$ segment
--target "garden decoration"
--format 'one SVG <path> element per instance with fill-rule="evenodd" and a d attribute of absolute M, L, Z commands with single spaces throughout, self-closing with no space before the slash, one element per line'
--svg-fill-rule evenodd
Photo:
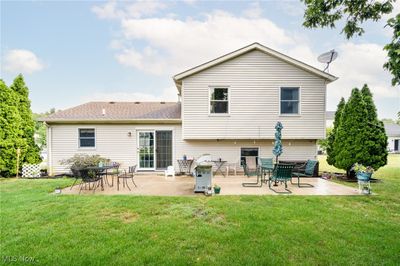
<path fill-rule="evenodd" d="M 373 167 L 367 166 L 367 167 L 361 164 L 357 163 L 352 166 L 351 170 L 357 173 L 356 174 L 359 188 L 359 192 L 363 194 L 371 194 L 371 190 L 370 181 L 372 174 L 374 171 Z"/>
<path fill-rule="evenodd" d="M 278 121 L 275 127 L 276 131 L 275 134 L 275 141 L 273 151 L 272 151 L 273 153 L 276 157 L 276 163 L 278 163 L 278 158 L 283 152 L 281 137 L 282 137 L 281 132 L 281 131 L 283 128 L 283 127 L 282 123 Z"/>
<path fill-rule="evenodd" d="M 220 194 L 221 188 L 219 185 L 215 184 L 214 187 L 214 194 Z"/>

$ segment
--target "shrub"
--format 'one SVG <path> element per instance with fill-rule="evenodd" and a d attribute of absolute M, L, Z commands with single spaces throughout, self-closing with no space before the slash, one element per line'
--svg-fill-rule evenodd
<path fill-rule="evenodd" d="M 100 162 L 109 162 L 110 160 L 99 155 L 76 154 L 75 154 L 73 157 L 61 161 L 61 164 L 66 165 L 70 165 L 71 168 L 80 169 L 87 167 L 91 167 L 98 166 Z"/>

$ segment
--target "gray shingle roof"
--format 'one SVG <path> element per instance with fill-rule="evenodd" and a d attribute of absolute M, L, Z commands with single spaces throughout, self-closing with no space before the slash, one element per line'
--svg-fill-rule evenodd
<path fill-rule="evenodd" d="M 400 125 L 396 124 L 384 123 L 386 134 L 388 137 L 399 137 L 400 135 Z"/>
<path fill-rule="evenodd" d="M 40 120 L 50 122 L 85 121 L 118 121 L 141 120 L 176 120 L 181 118 L 181 104 L 178 102 L 90 102 L 75 107 L 60 111 Z"/>

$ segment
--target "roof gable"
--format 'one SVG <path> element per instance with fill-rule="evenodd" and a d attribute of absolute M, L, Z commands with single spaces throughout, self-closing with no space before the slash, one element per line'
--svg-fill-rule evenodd
<path fill-rule="evenodd" d="M 182 84 L 183 79 L 190 76 L 212 67 L 223 63 L 227 61 L 252 51 L 257 50 L 279 59 L 289 64 L 293 65 L 297 67 L 313 74 L 327 80 L 328 83 L 334 81 L 338 78 L 330 74 L 322 71 L 314 67 L 271 49 L 258 43 L 254 43 L 247 46 L 207 62 L 187 70 L 176 75 L 173 78 L 179 91 Z"/>

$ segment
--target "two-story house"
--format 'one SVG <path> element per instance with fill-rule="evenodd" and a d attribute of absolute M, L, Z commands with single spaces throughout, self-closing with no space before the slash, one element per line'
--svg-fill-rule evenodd
<path fill-rule="evenodd" d="M 275 125 L 279 120 L 283 125 L 283 153 L 281 158 L 285 160 L 304 160 L 316 157 L 317 151 L 316 141 L 325 137 L 326 85 L 338 78 L 257 43 L 250 45 L 178 74 L 173 79 L 181 98 L 181 102 L 91 102 L 56 113 L 44 119 L 48 126 L 48 163 L 51 174 L 66 172 L 66 167 L 60 164 L 60 160 L 69 158 L 78 153 L 97 154 L 121 163 L 123 167 L 136 164 L 139 170 L 161 170 L 172 164 L 178 170 L 177 160 L 184 156 L 196 158 L 203 154 L 210 154 L 215 160 L 220 158 L 232 163 L 238 163 L 245 156 L 273 157 L 272 153 L 275 129 Z"/>

